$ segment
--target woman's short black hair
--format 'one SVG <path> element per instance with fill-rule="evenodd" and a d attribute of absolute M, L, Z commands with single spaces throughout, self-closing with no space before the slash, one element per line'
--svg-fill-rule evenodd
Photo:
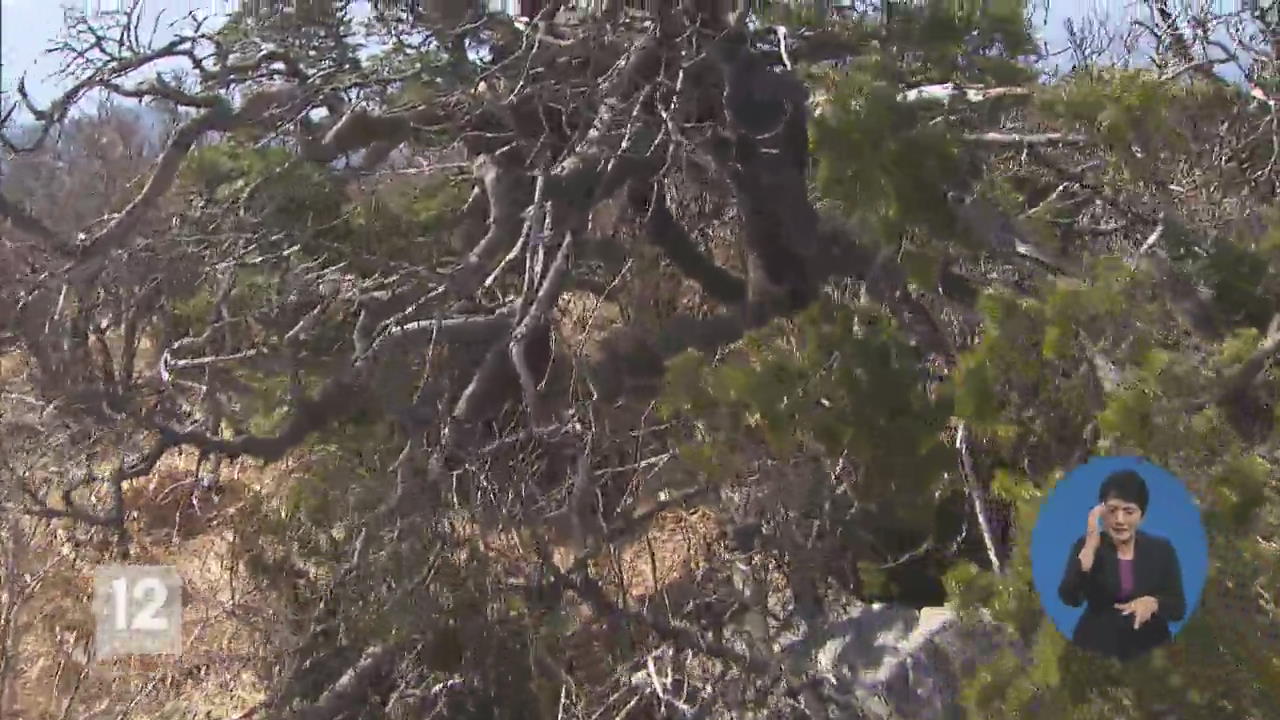
<path fill-rule="evenodd" d="M 1149 500 L 1149 493 L 1147 485 L 1141 475 L 1137 471 L 1127 469 L 1114 472 L 1108 476 L 1101 486 L 1098 498 L 1100 503 L 1105 503 L 1108 499 L 1113 498 L 1136 504 L 1145 516 Z"/>

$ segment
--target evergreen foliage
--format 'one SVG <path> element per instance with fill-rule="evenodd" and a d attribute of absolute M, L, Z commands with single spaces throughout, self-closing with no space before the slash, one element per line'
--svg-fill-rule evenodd
<path fill-rule="evenodd" d="M 1022 644 L 982 659 L 959 693 L 968 717 L 979 718 L 1280 718 L 1280 374 L 1272 364 L 1280 328 L 1280 203 L 1242 190 L 1272 155 L 1277 130 L 1229 84 L 1155 68 L 1088 67 L 1045 81 L 1033 63 L 1037 45 L 1023 0 L 897 5 L 886 27 L 774 4 L 761 18 L 860 48 L 848 64 L 796 67 L 820 100 L 809 125 L 810 195 L 827 222 L 857 227 L 856 251 L 876 259 L 857 277 L 831 284 L 807 310 L 777 319 L 714 353 L 687 351 L 660 363 L 659 428 L 642 441 L 670 456 L 642 480 L 641 419 L 620 420 L 627 404 L 569 398 L 565 416 L 601 429 L 585 446 L 624 469 L 585 467 L 583 478 L 604 478 L 578 498 L 576 458 L 543 428 L 511 431 L 517 398 L 469 426 L 425 390 L 461 403 L 475 369 L 514 353 L 506 338 L 479 352 L 443 342 L 380 360 L 387 386 L 341 399 L 341 421 L 308 433 L 286 487 L 247 491 L 232 532 L 250 574 L 276 592 L 288 618 L 322 618 L 308 645 L 327 661 L 293 697 L 317 699 L 371 643 L 414 643 L 421 687 L 467 675 L 479 691 L 450 717 L 557 717 L 569 687 L 550 671 L 589 644 L 590 671 L 655 673 L 644 654 L 685 627 L 723 641 L 724 627 L 708 630 L 713 596 L 672 609 L 669 585 L 660 584 L 652 545 L 643 574 L 619 559 L 636 547 L 574 546 L 583 566 L 618 583 L 570 609 L 568 582 L 550 570 L 552 551 L 531 539 L 564 513 L 530 511 L 581 503 L 608 533 L 619 516 L 605 498 L 646 495 L 640 517 L 685 488 L 706 487 L 719 545 L 708 576 L 749 555 L 790 571 L 787 588 L 767 587 L 763 603 L 820 612 L 826 597 L 952 607 L 966 625 L 998 624 Z M 423 329 L 428 298 L 460 328 L 479 315 L 480 302 L 453 296 L 457 284 L 498 307 L 504 284 L 465 277 L 477 237 L 455 238 L 475 182 L 446 170 L 410 171 L 370 184 L 348 157 L 314 164 L 252 132 L 228 132 L 189 152 L 177 185 L 187 206 L 178 237 L 197 254 L 213 232 L 245 239 L 220 310 L 216 272 L 166 297 L 167 339 L 202 335 L 221 311 L 247 325 L 226 356 L 256 345 L 278 350 L 321 289 L 289 272 L 325 264 L 371 291 L 389 277 L 440 287 L 388 312 Z M 1200 504 L 1210 545 L 1210 575 L 1197 608 L 1173 643 L 1125 666 L 1083 654 L 1044 615 L 1032 579 L 1029 545 L 1038 507 L 1069 469 L 1092 455 L 1142 455 L 1183 479 Z M 272 435 L 352 347 L 361 307 L 323 306 L 306 350 L 281 363 L 236 367 L 232 434 Z M 402 81 L 359 99 L 387 110 L 428 104 L 476 83 L 481 63 L 400 39 L 362 61 L 353 42 L 316 26 L 286 42 L 330 63 L 334 87 L 368 72 L 402 75 Z M 619 290 L 605 282 L 591 301 L 631 320 L 656 303 L 700 321 L 714 312 L 667 266 Z M 614 234 L 663 228 L 654 200 L 627 198 L 650 216 L 584 214 L 579 243 L 604 258 Z M 408 442 L 436 443 L 414 489 L 422 513 L 385 513 Z M 688 228 L 687 264 L 740 255 L 736 225 Z M 453 457 L 445 439 L 413 423 L 436 412 L 477 435 L 483 460 Z M 411 150 L 436 159 L 462 147 L 453 127 L 412 128 Z M 227 46 L 256 53 L 274 30 L 236 17 L 218 32 Z M 543 282 L 552 263 L 539 228 L 524 228 L 518 248 L 530 249 L 527 277 Z M 672 188 L 669 225 L 680 225 L 692 205 L 714 216 L 716 196 L 684 198 Z M 558 353 L 536 390 L 549 394 L 579 381 L 577 364 L 562 387 Z M 561 127 L 540 136 L 531 166 L 553 145 L 589 129 Z M 725 552 L 726 538 L 753 524 L 768 541 Z M 575 60 L 523 71 L 550 88 Z M 912 99 L 904 90 L 954 83 L 952 98 Z M 562 301 L 548 333 L 561 340 L 576 311 Z M 974 517 L 974 497 L 985 498 L 993 559 Z M 575 703 L 615 690 L 580 678 Z M 483 100 L 483 112 L 515 117 L 517 102 Z M 630 586 L 642 574 L 653 584 L 637 611 Z M 741 174 L 749 157 L 742 139 L 728 165 Z M 644 95 L 643 108 L 680 91 L 672 85 Z M 528 292 L 505 306 L 529 313 L 537 293 Z M 948 342 L 931 347 L 917 325 L 927 324 Z M 1006 90 L 991 98 L 965 98 L 975 88 Z M 660 596 L 672 621 L 653 623 Z M 1262 70 L 1257 85 L 1275 88 L 1274 71 Z M 1222 140 L 1268 124 L 1235 146 Z M 573 107 L 580 95 L 543 100 Z M 621 249 L 642 258 L 642 239 Z"/>

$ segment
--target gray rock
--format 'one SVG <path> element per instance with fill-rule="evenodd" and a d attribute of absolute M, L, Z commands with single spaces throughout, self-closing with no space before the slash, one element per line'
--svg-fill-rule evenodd
<path fill-rule="evenodd" d="M 840 618 L 825 627 L 825 639 L 815 651 L 804 647 L 813 640 L 800 637 L 784 638 L 784 649 L 790 653 L 812 653 L 813 666 L 828 683 L 827 691 L 840 705 L 860 707 L 862 715 L 848 714 L 831 716 L 847 718 L 864 717 L 879 720 L 964 720 L 959 700 L 960 683 L 984 659 L 990 659 L 1004 647 L 1016 647 L 1016 641 L 1008 629 L 990 620 L 963 624 L 948 608 L 927 608 L 922 612 L 913 608 L 882 604 L 848 606 L 831 612 Z"/>

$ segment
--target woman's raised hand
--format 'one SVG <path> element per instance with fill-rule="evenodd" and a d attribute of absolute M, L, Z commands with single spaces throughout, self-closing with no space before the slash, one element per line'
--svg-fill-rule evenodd
<path fill-rule="evenodd" d="M 1101 518 L 1105 510 L 1105 505 L 1100 503 L 1090 510 L 1084 544 L 1078 556 L 1083 571 L 1087 573 L 1091 570 L 1100 541 L 1101 533 Z"/>
<path fill-rule="evenodd" d="M 1096 542 L 1100 539 L 1101 529 L 1101 518 L 1106 509 L 1105 504 L 1099 503 L 1091 509 L 1088 518 L 1086 532 L 1086 542 Z"/>

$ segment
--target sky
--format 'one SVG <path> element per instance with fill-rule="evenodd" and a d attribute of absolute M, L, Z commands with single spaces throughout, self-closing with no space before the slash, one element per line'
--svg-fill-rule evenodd
<path fill-rule="evenodd" d="M 66 11 L 94 14 L 124 8 L 129 0 L 0 0 L 0 88 L 7 93 L 13 91 L 20 76 L 26 73 L 28 90 L 37 102 L 47 103 L 69 84 L 54 75 L 61 65 L 60 57 L 44 52 L 62 31 Z M 1132 16 L 1135 0 L 1031 0 L 1032 6 L 1040 6 L 1033 14 L 1034 23 L 1051 50 L 1064 49 L 1066 40 L 1064 24 L 1069 17 L 1078 20 L 1094 11 L 1103 10 L 1115 17 Z M 156 17 L 161 17 L 159 44 L 173 35 L 164 36 L 164 26 L 188 12 L 198 12 L 217 16 L 226 12 L 233 0 L 144 0 L 144 14 L 149 28 Z M 362 15 L 367 11 L 367 3 L 359 3 L 356 13 Z M 496 7 L 505 0 L 488 0 Z"/>

